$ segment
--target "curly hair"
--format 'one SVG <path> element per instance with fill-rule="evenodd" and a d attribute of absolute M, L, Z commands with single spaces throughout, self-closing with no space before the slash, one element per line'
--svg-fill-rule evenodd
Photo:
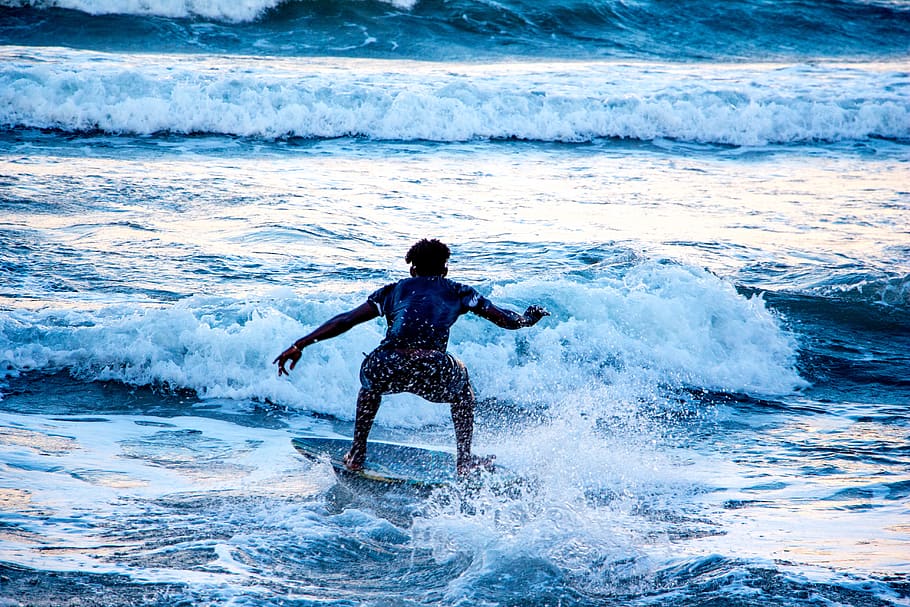
<path fill-rule="evenodd" d="M 450 251 L 449 247 L 437 239 L 422 239 L 413 245 L 408 251 L 404 260 L 412 265 L 417 275 L 422 276 L 433 276 L 444 275 L 446 270 L 446 264 L 450 256 Z"/>

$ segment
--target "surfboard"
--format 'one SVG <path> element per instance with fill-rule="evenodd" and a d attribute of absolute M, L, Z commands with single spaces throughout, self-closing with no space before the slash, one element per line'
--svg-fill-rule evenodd
<path fill-rule="evenodd" d="M 369 441 L 367 451 L 367 455 L 363 470 L 352 472 L 343 465 L 343 458 L 351 446 L 351 438 L 306 437 L 292 438 L 292 444 L 296 450 L 309 459 L 329 462 L 338 477 L 349 480 L 353 479 L 385 484 L 391 486 L 408 486 L 418 488 L 432 488 L 453 484 L 456 480 L 456 460 L 454 454 L 446 451 L 379 441 Z"/>

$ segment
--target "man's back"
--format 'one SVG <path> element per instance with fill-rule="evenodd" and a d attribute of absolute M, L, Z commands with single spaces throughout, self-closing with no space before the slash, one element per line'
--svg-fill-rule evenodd
<path fill-rule="evenodd" d="M 485 300 L 474 288 L 437 276 L 429 277 L 417 276 L 387 285 L 370 295 L 368 300 L 388 322 L 388 330 L 385 338 L 379 347 L 383 349 L 429 349 L 446 352 L 450 328 L 461 315 L 482 305 Z"/>

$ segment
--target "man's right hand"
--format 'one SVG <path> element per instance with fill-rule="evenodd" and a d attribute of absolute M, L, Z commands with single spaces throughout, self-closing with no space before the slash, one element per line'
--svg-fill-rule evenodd
<path fill-rule="evenodd" d="M 296 345 L 292 345 L 278 356 L 272 363 L 278 365 L 278 373 L 279 377 L 283 375 L 289 375 L 289 371 L 285 368 L 285 364 L 290 360 L 290 370 L 293 370 L 301 357 L 301 350 Z"/>

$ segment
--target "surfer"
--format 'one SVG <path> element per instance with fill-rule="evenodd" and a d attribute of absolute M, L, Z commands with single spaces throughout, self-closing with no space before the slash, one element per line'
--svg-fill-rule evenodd
<path fill-rule="evenodd" d="M 387 322 L 387 334 L 378 347 L 365 357 L 360 370 L 361 387 L 358 394 L 352 446 L 344 458 L 345 467 L 353 471 L 361 470 L 366 456 L 367 439 L 384 394 L 413 393 L 429 401 L 450 404 L 456 439 L 458 475 L 465 475 L 476 468 L 489 465 L 490 460 L 472 456 L 471 449 L 474 419 L 475 395 L 464 364 L 447 352 L 450 328 L 461 315 L 469 311 L 505 329 L 516 329 L 532 326 L 549 313 L 542 306 L 532 305 L 522 314 L 498 307 L 471 287 L 447 279 L 449 247 L 436 239 L 422 239 L 408 250 L 404 260 L 411 265 L 410 277 L 387 285 L 374 292 L 360 306 L 331 318 L 313 331 L 295 342 L 275 359 L 279 376 L 289 374 L 285 366 L 290 361 L 290 371 L 295 368 L 303 349 L 317 342 L 335 337 L 364 322 L 383 316 Z"/>

